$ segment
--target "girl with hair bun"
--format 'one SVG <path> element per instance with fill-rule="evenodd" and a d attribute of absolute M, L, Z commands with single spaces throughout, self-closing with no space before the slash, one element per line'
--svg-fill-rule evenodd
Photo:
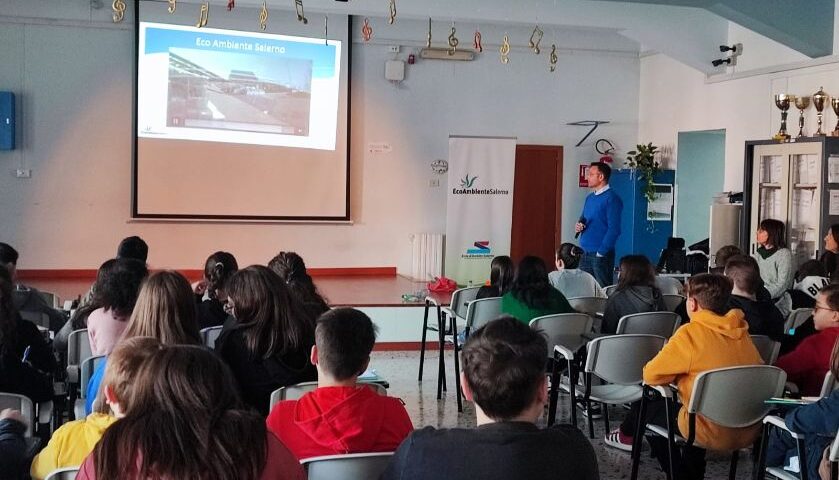
<path fill-rule="evenodd" d="M 239 270 L 236 259 L 231 253 L 223 251 L 217 251 L 207 258 L 204 269 L 204 278 L 200 281 L 193 284 L 193 290 L 195 294 L 199 326 L 201 329 L 216 326 L 223 325 L 229 314 L 226 308 L 227 298 L 225 287 L 230 277 Z"/>
<path fill-rule="evenodd" d="M 566 298 L 583 297 L 597 297 L 606 298 L 603 290 L 592 275 L 578 268 L 581 259 L 584 253 L 581 248 L 571 243 L 564 243 L 556 250 L 555 265 L 557 270 L 549 273 L 549 280 L 552 286 L 564 294 Z"/>

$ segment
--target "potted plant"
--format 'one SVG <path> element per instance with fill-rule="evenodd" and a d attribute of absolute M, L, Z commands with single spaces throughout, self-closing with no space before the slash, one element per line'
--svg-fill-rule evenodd
<path fill-rule="evenodd" d="M 627 152 L 626 162 L 626 166 L 636 171 L 639 175 L 640 182 L 641 180 L 643 196 L 650 202 L 656 200 L 656 192 L 653 184 L 655 175 L 660 172 L 660 164 L 655 158 L 658 148 L 651 143 L 636 145 L 636 150 Z"/>

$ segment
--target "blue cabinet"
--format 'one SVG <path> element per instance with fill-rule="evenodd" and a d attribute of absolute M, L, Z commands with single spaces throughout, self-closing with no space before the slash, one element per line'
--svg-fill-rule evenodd
<path fill-rule="evenodd" d="M 631 254 L 642 254 L 648 257 L 654 265 L 658 262 L 660 255 L 673 231 L 672 205 L 670 211 L 670 220 L 647 221 L 647 201 L 642 192 L 643 191 L 639 175 L 634 170 L 613 170 L 609 184 L 623 201 L 623 210 L 621 220 L 621 234 L 618 238 L 615 253 L 617 266 L 621 257 Z M 654 183 L 673 186 L 675 182 L 675 170 L 664 170 L 654 177 Z"/>

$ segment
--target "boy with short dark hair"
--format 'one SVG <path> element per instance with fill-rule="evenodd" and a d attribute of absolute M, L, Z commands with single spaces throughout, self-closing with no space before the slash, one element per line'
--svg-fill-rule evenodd
<path fill-rule="evenodd" d="M 759 290 L 763 285 L 756 260 L 751 257 L 743 255 L 732 256 L 727 262 L 724 271 L 725 276 L 731 279 L 733 283 L 733 288 L 729 307 L 743 310 L 751 335 L 766 335 L 776 341 L 782 341 L 784 336 L 784 327 L 785 319 L 774 303 L 768 300 L 758 300 L 757 295 Z"/>
<path fill-rule="evenodd" d="M 547 345 L 544 337 L 512 317 L 502 317 L 471 333 L 463 348 L 462 390 L 467 399 L 475 402 L 478 428 L 435 429 L 428 427 L 415 432 L 402 443 L 381 479 L 418 480 L 422 479 L 475 480 L 542 478 L 585 480 L 599 478 L 597 460 L 591 445 L 581 432 L 569 425 L 555 425 L 546 429 L 539 429 L 534 423 L 543 412 L 548 395 L 544 367 Z"/>
<path fill-rule="evenodd" d="M 311 361 L 318 369 L 318 388 L 297 400 L 283 401 L 274 406 L 266 420 L 267 426 L 299 460 L 317 456 L 343 454 L 393 451 L 414 428 L 400 399 L 381 395 L 368 386 L 358 383 L 358 378 L 367 368 L 376 336 L 376 329 L 369 317 L 361 311 L 349 308 L 338 308 L 326 312 L 317 320 L 314 345 L 311 352 Z"/>

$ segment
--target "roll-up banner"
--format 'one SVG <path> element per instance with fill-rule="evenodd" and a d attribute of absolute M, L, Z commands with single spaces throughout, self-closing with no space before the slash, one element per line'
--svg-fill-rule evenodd
<path fill-rule="evenodd" d="M 445 263 L 444 269 L 445 275 L 463 285 L 481 285 L 489 278 L 491 261 L 494 256 L 510 254 L 516 138 L 449 136 L 449 155 Z"/>

